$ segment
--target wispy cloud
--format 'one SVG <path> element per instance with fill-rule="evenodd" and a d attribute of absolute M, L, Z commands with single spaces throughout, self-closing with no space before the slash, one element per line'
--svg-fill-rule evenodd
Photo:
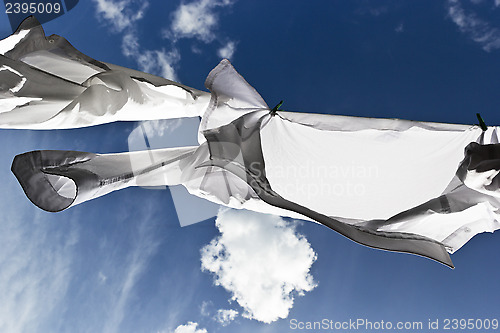
<path fill-rule="evenodd" d="M 193 322 L 189 322 L 185 325 L 181 325 L 176 328 L 174 332 L 175 333 L 207 333 L 207 330 L 203 328 L 198 328 L 198 323 Z"/>
<path fill-rule="evenodd" d="M 32 332 L 39 331 L 46 322 L 50 321 L 56 308 L 64 302 L 72 276 L 72 264 L 75 246 L 78 241 L 78 229 L 57 228 L 50 224 L 40 215 L 35 218 L 24 213 L 22 208 L 8 198 L 3 197 L 0 207 L 2 214 L 0 226 L 0 243 L 2 247 L 0 254 L 0 293 L 1 297 L 0 308 L 0 332 Z"/>
<path fill-rule="evenodd" d="M 175 69 L 176 64 L 181 60 L 180 52 L 175 48 L 168 52 L 164 49 L 158 50 L 143 50 L 138 41 L 138 37 L 135 31 L 131 30 L 124 35 L 122 41 L 122 51 L 125 56 L 135 59 L 141 70 L 148 73 L 159 75 L 170 80 L 177 81 L 178 79 Z"/>
<path fill-rule="evenodd" d="M 219 309 L 214 319 L 220 324 L 223 326 L 226 326 L 230 324 L 237 317 L 239 313 L 236 310 L 232 309 Z"/>
<path fill-rule="evenodd" d="M 218 50 L 218 56 L 221 58 L 225 58 L 231 60 L 236 50 L 236 43 L 232 41 L 229 41 L 228 43 Z"/>
<path fill-rule="evenodd" d="M 381 5 L 373 2 L 371 3 L 361 3 L 361 5 L 357 10 L 356 8 L 356 13 L 359 15 L 369 15 L 375 17 L 383 16 L 389 12 L 389 6 L 385 5 Z"/>
<path fill-rule="evenodd" d="M 206 317 L 210 316 L 211 312 L 210 309 L 213 305 L 211 301 L 203 301 L 200 307 L 200 314 L 205 317 Z"/>
<path fill-rule="evenodd" d="M 244 310 L 243 317 L 254 319 L 267 323 L 273 322 L 281 318 L 286 318 L 293 305 L 295 295 L 301 295 L 313 289 L 316 285 L 310 272 L 310 268 L 317 256 L 305 237 L 297 233 L 293 225 L 276 216 L 246 211 L 222 209 L 215 223 L 221 234 L 201 250 L 201 257 L 202 269 L 214 273 L 215 284 L 223 287 L 232 294 L 232 300 L 236 300 Z"/>
<path fill-rule="evenodd" d="M 448 15 L 455 24 L 457 25 L 461 32 L 465 34 L 474 41 L 481 45 L 482 49 L 488 52 L 500 48 L 500 29 L 494 26 L 487 21 L 482 19 L 475 13 L 470 10 L 465 10 L 460 1 L 458 0 L 448 0 Z M 495 0 L 495 4 L 498 5 L 499 1 Z"/>
<path fill-rule="evenodd" d="M 102 284 L 106 283 L 107 277 L 103 272 L 99 272 L 98 275 L 98 279 L 101 284 Z"/>
<path fill-rule="evenodd" d="M 121 280 L 112 287 L 119 292 L 115 293 L 115 298 L 111 300 L 112 310 L 104 327 L 103 332 L 119 332 L 120 326 L 125 317 L 126 308 L 132 295 L 134 294 L 134 288 L 148 266 L 151 259 L 157 252 L 160 244 L 156 238 L 150 222 L 153 218 L 152 213 L 155 210 L 151 203 L 142 208 L 144 213 L 142 214 L 141 221 L 137 227 L 135 242 L 132 246 L 133 250 L 128 256 L 124 272 L 120 270 Z"/>

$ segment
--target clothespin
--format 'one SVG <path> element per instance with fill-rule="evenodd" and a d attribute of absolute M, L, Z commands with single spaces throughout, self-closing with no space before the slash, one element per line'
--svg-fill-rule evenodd
<path fill-rule="evenodd" d="M 487 131 L 487 126 L 482 118 L 479 113 L 476 113 L 477 119 L 478 117 L 479 125 L 483 131 Z"/>
<path fill-rule="evenodd" d="M 277 111 L 283 111 L 279 109 L 283 103 L 283 100 L 281 100 L 276 106 L 272 108 L 270 112 L 271 116 L 275 116 Z"/>

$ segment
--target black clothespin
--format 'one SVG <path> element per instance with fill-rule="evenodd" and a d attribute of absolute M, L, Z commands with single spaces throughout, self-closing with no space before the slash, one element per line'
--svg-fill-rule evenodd
<path fill-rule="evenodd" d="M 274 107 L 273 108 L 270 112 L 271 116 L 275 116 L 277 111 L 283 111 L 279 109 L 283 103 L 283 100 L 282 100 Z"/>
<path fill-rule="evenodd" d="M 477 119 L 478 117 L 479 125 L 483 131 L 487 131 L 487 126 L 482 118 L 479 113 L 476 113 Z"/>

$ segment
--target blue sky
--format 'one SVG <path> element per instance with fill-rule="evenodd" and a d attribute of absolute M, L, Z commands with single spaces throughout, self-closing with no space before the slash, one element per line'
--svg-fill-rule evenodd
<path fill-rule="evenodd" d="M 451 318 L 498 318 L 500 234 L 479 234 L 452 256 L 456 270 L 416 256 L 390 253 L 362 247 L 319 225 L 229 210 L 220 214 L 216 225 L 214 218 L 181 228 L 170 191 L 137 188 L 122 190 L 56 214 L 43 212 L 29 202 L 9 169 L 15 154 L 38 149 L 63 149 L 104 153 L 129 151 L 128 137 L 138 124 L 122 122 L 72 130 L 44 131 L 0 130 L 1 149 L 0 240 L 0 332 L 293 332 L 289 321 L 344 321 L 363 319 L 374 321 L 423 321 Z M 47 35 L 58 34 L 67 38 L 79 50 L 96 59 L 173 78 L 200 90 L 209 71 L 225 56 L 271 106 L 284 99 L 283 110 L 470 124 L 477 122 L 475 112 L 480 112 L 488 125 L 499 125 L 500 96 L 500 4 L 499 0 L 399 1 L 205 1 L 134 1 L 82 0 L 72 11 L 44 25 Z M 12 32 L 1 6 L 0 35 L 5 38 Z M 248 225 L 255 233 L 241 236 Z M 276 259 L 271 254 L 282 254 Z"/>

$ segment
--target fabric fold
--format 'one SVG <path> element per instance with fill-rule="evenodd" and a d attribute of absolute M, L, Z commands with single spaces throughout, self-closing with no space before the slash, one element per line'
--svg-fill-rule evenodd
<path fill-rule="evenodd" d="M 112 154 L 97 154 L 73 151 L 61 151 L 49 150 L 28 152 L 15 157 L 11 168 L 27 196 L 35 205 L 44 210 L 52 212 L 57 212 L 68 208 L 72 206 L 130 186 L 160 186 L 177 185 L 181 183 L 182 170 L 186 168 L 186 164 L 196 151 L 197 147 L 183 147 L 181 148 L 171 148 L 148 151 Z"/>
<path fill-rule="evenodd" d="M 133 121 L 202 116 L 210 101 L 210 94 L 152 75 L 95 60 L 78 51 L 65 38 L 55 35 L 46 37 L 42 27 L 34 17 L 28 17 L 14 34 L 0 42 L 0 124 L 0 128 L 43 129 L 77 128 L 118 121 Z"/>

